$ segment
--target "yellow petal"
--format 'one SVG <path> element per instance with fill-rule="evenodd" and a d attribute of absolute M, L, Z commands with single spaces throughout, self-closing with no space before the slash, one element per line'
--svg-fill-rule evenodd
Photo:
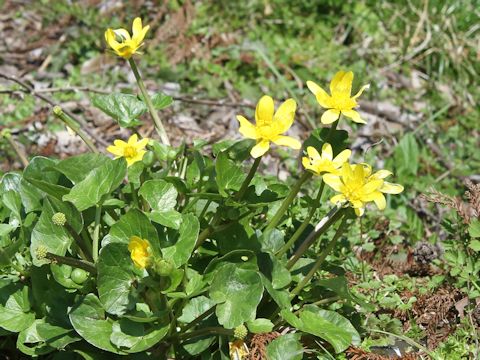
<path fill-rule="evenodd" d="M 364 90 L 368 89 L 371 86 L 368 84 L 363 86 L 362 86 L 358 92 L 353 97 L 354 101 L 355 100 L 362 94 Z"/>
<path fill-rule="evenodd" d="M 331 99 L 329 95 L 318 85 L 312 81 L 307 81 L 307 86 L 309 89 L 315 96 L 320 106 L 324 108 L 330 108 L 331 103 Z"/>
<path fill-rule="evenodd" d="M 328 143 L 324 143 L 322 147 L 322 153 L 321 155 L 322 159 L 332 160 L 333 156 L 333 151 L 331 145 Z"/>
<path fill-rule="evenodd" d="M 340 110 L 330 109 L 326 111 L 325 111 L 322 116 L 321 119 L 321 123 L 324 124 L 330 124 L 334 122 L 339 119 L 340 114 Z"/>
<path fill-rule="evenodd" d="M 124 141 L 119 139 L 115 139 L 117 140 L 114 140 L 114 145 L 117 147 L 119 147 L 123 149 L 123 148 L 127 146 L 127 143 Z"/>
<path fill-rule="evenodd" d="M 143 28 L 142 23 L 142 21 L 140 17 L 136 17 L 133 22 L 132 27 L 132 35 L 134 36 L 141 33 Z"/>
<path fill-rule="evenodd" d="M 282 103 L 276 112 L 274 116 L 273 121 L 277 123 L 277 128 L 281 134 L 285 132 L 291 127 L 294 120 L 295 113 L 296 109 L 296 104 L 295 100 L 291 99 L 287 99 L 286 101 Z"/>
<path fill-rule="evenodd" d="M 112 154 L 118 157 L 121 156 L 123 156 L 123 148 L 118 148 L 120 147 L 110 145 L 105 149 Z"/>
<path fill-rule="evenodd" d="M 347 149 L 339 153 L 333 160 L 333 162 L 336 167 L 340 167 L 343 163 L 347 162 L 351 155 L 351 150 Z"/>
<path fill-rule="evenodd" d="M 398 194 L 404 191 L 404 187 L 402 185 L 393 183 L 385 182 L 385 180 L 382 186 L 379 190 L 380 191 L 384 193 L 393 194 Z"/>
<path fill-rule="evenodd" d="M 353 177 L 353 171 L 355 167 L 354 166 L 350 166 L 350 164 L 346 163 L 344 163 L 341 170 L 341 174 L 342 178 L 345 183 L 349 182 Z"/>
<path fill-rule="evenodd" d="M 128 140 L 128 145 L 132 145 L 130 146 L 136 145 L 136 144 L 138 140 L 138 136 L 137 134 L 133 134 L 133 136 L 132 134 Z"/>
<path fill-rule="evenodd" d="M 259 142 L 252 148 L 252 149 L 250 153 L 253 158 L 257 158 L 265 154 L 269 149 L 269 141 L 267 140 L 263 140 Z"/>
<path fill-rule="evenodd" d="M 138 150 L 143 149 L 146 147 L 149 141 L 149 139 L 147 138 L 143 138 L 143 139 L 137 142 L 136 147 Z"/>
<path fill-rule="evenodd" d="M 345 116 L 349 118 L 353 121 L 357 123 L 366 124 L 366 121 L 361 118 L 359 113 L 357 111 L 353 110 L 342 110 L 341 113 Z"/>
<path fill-rule="evenodd" d="M 115 34 L 116 35 L 120 37 L 124 40 L 123 42 L 132 40 L 131 39 L 131 37 L 129 33 L 126 29 L 120 28 L 121 29 L 117 29 L 113 30 Z"/>
<path fill-rule="evenodd" d="M 302 165 L 303 165 L 305 169 L 310 170 L 316 173 L 315 169 L 312 165 L 309 158 L 307 157 L 303 157 L 302 160 Z"/>
<path fill-rule="evenodd" d="M 280 135 L 275 138 L 271 140 L 278 145 L 282 146 L 286 146 L 294 149 L 297 150 L 301 148 L 301 144 L 300 141 L 289 136 L 282 136 Z"/>
<path fill-rule="evenodd" d="M 376 172 L 371 176 L 378 179 L 383 179 L 393 174 L 391 171 L 385 170 L 380 170 Z"/>
<path fill-rule="evenodd" d="M 378 191 L 379 192 L 374 192 L 374 196 L 373 200 L 378 208 L 380 210 L 384 210 L 386 206 L 386 201 L 385 197 L 382 193 Z"/>
<path fill-rule="evenodd" d="M 363 216 L 365 208 L 363 207 L 359 208 L 356 208 L 354 209 L 357 216 L 361 217 L 362 216 Z"/>
<path fill-rule="evenodd" d="M 244 117 L 240 115 L 236 117 L 240 124 L 239 131 L 244 137 L 252 139 L 256 139 L 257 138 L 255 126 L 251 123 Z"/>
<path fill-rule="evenodd" d="M 255 115 L 256 125 L 261 126 L 267 125 L 272 123 L 273 119 L 274 109 L 274 103 L 273 99 L 269 96 L 266 95 L 261 98 L 257 104 Z"/>
<path fill-rule="evenodd" d="M 320 160 L 321 157 L 317 150 L 313 147 L 312 146 L 308 146 L 307 149 L 307 153 L 310 159 L 311 158 L 313 161 Z"/>
<path fill-rule="evenodd" d="M 353 80 L 353 72 L 349 71 L 350 72 L 340 71 L 335 74 L 335 75 L 330 84 L 330 89 L 332 97 L 334 97 L 337 95 L 346 95 L 350 98 L 352 84 Z"/>
<path fill-rule="evenodd" d="M 109 28 L 105 32 L 105 39 L 107 43 L 112 49 L 116 50 L 120 45 L 116 40 L 115 38 L 115 34 L 113 30 Z"/>
<path fill-rule="evenodd" d="M 362 192 L 365 194 L 369 194 L 375 191 L 376 190 L 380 189 L 383 184 L 383 180 L 374 180 L 368 182 L 361 188 L 361 192 Z"/>
<path fill-rule="evenodd" d="M 341 192 L 341 187 L 342 189 L 343 184 L 339 176 L 332 174 L 326 174 L 324 175 L 323 176 L 323 181 L 333 189 L 338 192 Z"/>
<path fill-rule="evenodd" d="M 334 196 L 329 200 L 333 203 L 336 204 L 345 202 L 346 200 L 345 196 L 342 194 L 338 194 Z"/>

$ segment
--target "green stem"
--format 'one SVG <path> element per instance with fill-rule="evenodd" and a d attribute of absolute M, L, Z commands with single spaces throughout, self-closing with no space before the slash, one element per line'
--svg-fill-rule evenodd
<path fill-rule="evenodd" d="M 319 206 L 321 197 L 325 186 L 325 184 L 321 179 L 321 184 L 316 198 L 311 207 L 309 212 L 307 216 L 303 222 L 300 226 L 295 232 L 287 243 L 277 252 L 276 256 L 279 258 L 283 256 L 295 243 L 298 239 L 303 233 L 306 228 L 309 224 L 311 219 L 315 213 Z"/>
<path fill-rule="evenodd" d="M 178 335 L 178 339 L 180 340 L 184 340 L 192 338 L 199 337 L 207 335 L 222 335 L 233 336 L 234 331 L 232 330 L 226 329 L 222 327 L 207 327 L 202 329 L 201 329 L 187 333 L 182 334 Z"/>
<path fill-rule="evenodd" d="M 65 227 L 70 234 L 75 240 L 76 243 L 87 258 L 84 260 L 89 260 L 90 262 L 93 258 L 92 257 L 92 247 L 90 242 L 83 238 L 78 234 L 76 232 L 68 223 L 64 225 L 66 226 Z"/>
<path fill-rule="evenodd" d="M 100 228 L 101 210 L 101 206 L 97 206 L 96 208 L 95 215 L 95 223 L 93 235 L 92 252 L 94 262 L 97 262 L 98 258 L 99 248 L 99 238 Z"/>
<path fill-rule="evenodd" d="M 83 131 L 78 123 L 67 115 L 63 111 L 59 106 L 54 106 L 53 111 L 54 115 L 59 119 L 67 126 L 75 132 L 84 142 L 88 146 L 91 151 L 95 153 L 99 153 L 99 151 L 94 144 L 87 135 Z"/>
<path fill-rule="evenodd" d="M 294 297 L 300 293 L 303 288 L 320 268 L 323 263 L 325 259 L 333 250 L 336 244 L 336 243 L 347 227 L 347 222 L 348 218 L 345 214 L 333 238 L 332 239 L 318 257 L 317 260 L 312 268 L 309 272 L 296 287 L 292 292 L 292 296 Z"/>
<path fill-rule="evenodd" d="M 199 219 L 202 219 L 205 215 L 212 201 L 211 200 L 207 200 L 207 201 L 204 207 L 201 212 L 200 217 L 199 215 Z"/>
<path fill-rule="evenodd" d="M 153 119 L 155 127 L 158 133 L 163 144 L 171 145 L 164 127 L 155 108 L 154 107 L 150 97 L 147 91 L 137 66 L 133 58 L 129 58 L 128 61 L 130 65 L 135 77 L 139 88 L 142 94 L 146 104 Z"/>
<path fill-rule="evenodd" d="M 287 196 L 284 200 L 280 207 L 270 221 L 270 222 L 265 229 L 264 232 L 271 230 L 277 226 L 285 212 L 286 212 L 288 208 L 295 198 L 304 182 L 308 180 L 313 174 L 309 172 L 304 172 L 300 178 L 294 185 Z"/>
<path fill-rule="evenodd" d="M 291 269 L 298 260 L 305 252 L 321 235 L 325 233 L 327 229 L 339 219 L 344 213 L 346 209 L 334 207 L 318 224 L 316 227 L 303 242 L 296 251 L 292 258 L 288 261 L 287 265 L 287 269 Z"/>
<path fill-rule="evenodd" d="M 68 265 L 73 267 L 80 268 L 87 271 L 93 275 L 96 274 L 96 268 L 94 264 L 90 262 L 73 258 L 69 257 L 67 257 L 56 255 L 48 252 L 45 256 L 45 258 L 53 262 Z"/>
<path fill-rule="evenodd" d="M 340 120 L 341 114 L 339 118 L 333 123 L 332 123 L 328 133 L 327 136 L 326 142 L 328 142 L 329 143 L 332 139 L 334 133 L 337 127 Z"/>
<path fill-rule="evenodd" d="M 207 228 L 204 229 L 199 235 L 195 246 L 195 250 L 199 248 L 203 243 L 214 231 L 214 227 L 217 226 L 221 219 L 221 215 L 217 212 L 214 216 Z"/>
<path fill-rule="evenodd" d="M 189 323 L 185 325 L 182 329 L 183 332 L 185 332 L 193 327 L 201 321 L 206 318 L 210 315 L 214 313 L 215 309 L 215 306 L 212 306 L 211 308 L 200 315 Z"/>
<path fill-rule="evenodd" d="M 26 167 L 30 164 L 27 157 L 25 153 L 20 147 L 14 139 L 11 134 L 8 134 L 4 136 L 7 140 L 12 148 L 18 156 L 23 166 Z"/>
<path fill-rule="evenodd" d="M 135 185 L 132 183 L 130 183 L 130 188 L 133 200 L 134 203 L 137 208 L 138 209 L 140 210 L 141 209 L 140 204 L 138 197 L 138 195 L 135 189 Z"/>
<path fill-rule="evenodd" d="M 257 158 L 256 158 L 250 170 L 242 184 L 240 189 L 234 198 L 236 201 L 240 201 L 243 197 L 245 193 L 249 186 L 249 185 L 255 174 L 261 161 L 261 156 Z"/>

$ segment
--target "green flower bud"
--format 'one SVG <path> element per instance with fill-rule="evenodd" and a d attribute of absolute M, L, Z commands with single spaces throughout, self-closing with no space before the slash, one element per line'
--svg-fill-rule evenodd
<path fill-rule="evenodd" d="M 75 268 L 72 272 L 70 276 L 70 277 L 76 284 L 80 285 L 84 283 L 88 278 L 89 277 L 89 273 L 88 272 L 84 270 L 79 268 Z"/>
<path fill-rule="evenodd" d="M 42 260 L 45 259 L 48 252 L 48 250 L 45 246 L 41 245 L 39 246 L 38 246 L 35 252 L 36 256 L 38 260 Z"/>
<path fill-rule="evenodd" d="M 248 334 L 248 331 L 244 324 L 237 326 L 234 330 L 234 337 L 237 339 L 243 340 Z"/>
<path fill-rule="evenodd" d="M 66 217 L 64 213 L 58 212 L 52 216 L 52 221 L 55 225 L 60 226 L 64 226 L 66 222 Z"/>
<path fill-rule="evenodd" d="M 154 164 L 155 158 L 154 153 L 151 151 L 147 151 L 144 155 L 142 159 L 142 162 L 147 166 L 151 166 Z"/>
<path fill-rule="evenodd" d="M 174 267 L 172 263 L 166 260 L 162 259 L 160 259 L 155 262 L 154 268 L 156 273 L 161 276 L 168 276 L 173 272 L 174 268 Z"/>

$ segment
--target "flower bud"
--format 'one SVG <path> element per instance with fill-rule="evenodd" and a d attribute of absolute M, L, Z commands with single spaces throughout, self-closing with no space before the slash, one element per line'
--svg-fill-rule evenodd
<path fill-rule="evenodd" d="M 48 251 L 48 250 L 45 246 L 41 245 L 39 246 L 38 246 L 35 252 L 36 256 L 38 260 L 42 260 L 46 258 Z"/>
<path fill-rule="evenodd" d="M 161 276 L 167 276 L 171 275 L 171 274 L 174 269 L 174 267 L 172 263 L 166 260 L 162 259 L 155 261 L 154 269 L 157 274 Z"/>
<path fill-rule="evenodd" d="M 248 334 L 248 331 L 244 324 L 237 326 L 234 330 L 234 337 L 237 339 L 243 340 Z"/>
<path fill-rule="evenodd" d="M 61 212 L 56 212 L 52 217 L 52 221 L 55 225 L 60 226 L 64 226 L 66 222 L 66 218 L 65 214 Z"/>

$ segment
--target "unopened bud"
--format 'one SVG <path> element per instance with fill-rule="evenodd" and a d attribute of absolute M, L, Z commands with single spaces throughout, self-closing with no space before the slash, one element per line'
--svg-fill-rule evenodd
<path fill-rule="evenodd" d="M 248 334 L 248 331 L 244 324 L 237 326 L 234 330 L 234 337 L 237 339 L 243 340 Z"/>
<path fill-rule="evenodd" d="M 64 226 L 66 222 L 66 217 L 64 213 L 58 212 L 52 216 L 52 221 L 55 225 L 60 226 Z"/>
<path fill-rule="evenodd" d="M 171 275 L 171 274 L 174 269 L 174 267 L 172 263 L 166 260 L 162 259 L 161 259 L 155 262 L 155 271 L 158 275 L 163 276 L 167 276 Z"/>
<path fill-rule="evenodd" d="M 48 250 L 45 246 L 41 245 L 39 246 L 38 246 L 35 252 L 36 256 L 38 260 L 42 260 L 46 258 L 48 251 Z"/>

